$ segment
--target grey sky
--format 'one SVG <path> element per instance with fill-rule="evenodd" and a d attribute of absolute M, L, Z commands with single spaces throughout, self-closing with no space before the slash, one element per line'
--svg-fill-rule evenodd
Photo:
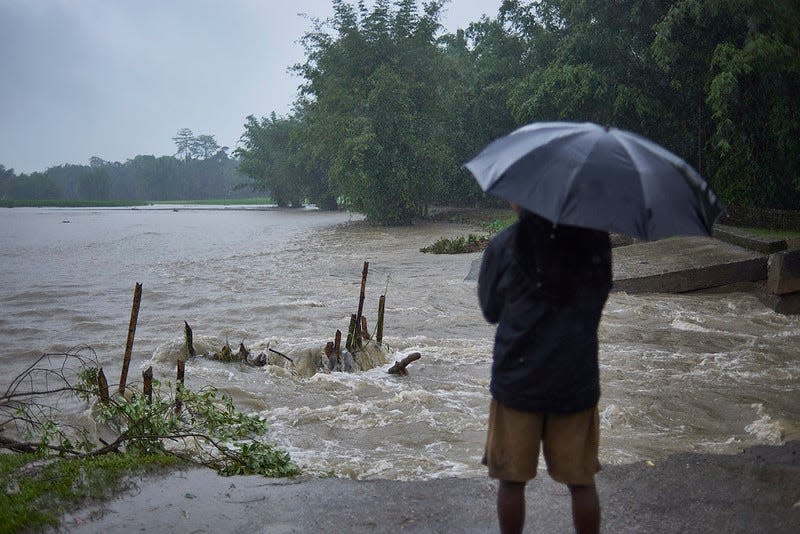
<path fill-rule="evenodd" d="M 0 163 L 19 173 L 37 171 L 65 163 L 86 164 L 91 156 L 120 162 L 139 154 L 174 154 L 172 138 L 179 128 L 189 128 L 196 134 L 212 134 L 221 145 L 233 148 L 241 134 L 245 116 L 288 112 L 300 80 L 286 72 L 289 66 L 305 58 L 298 40 L 312 25 L 300 12 L 322 19 L 332 15 L 331 0 L 168 0 L 0 0 Z M 448 32 L 479 19 L 482 14 L 495 15 L 501 0 L 450 0 L 442 22 Z"/>

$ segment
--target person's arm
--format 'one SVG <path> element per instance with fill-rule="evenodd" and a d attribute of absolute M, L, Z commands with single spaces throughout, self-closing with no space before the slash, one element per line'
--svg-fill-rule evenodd
<path fill-rule="evenodd" d="M 502 309 L 502 299 L 498 294 L 498 286 L 499 280 L 503 272 L 502 261 L 502 247 L 498 246 L 498 242 L 493 240 L 486 249 L 483 256 L 478 279 L 478 296 L 481 309 L 486 320 L 491 323 L 498 323 Z"/>

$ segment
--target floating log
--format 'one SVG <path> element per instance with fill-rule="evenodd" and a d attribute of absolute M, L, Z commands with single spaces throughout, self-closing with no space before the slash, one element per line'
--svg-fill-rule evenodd
<path fill-rule="evenodd" d="M 387 372 L 390 374 L 407 375 L 408 373 L 406 367 L 411 363 L 421 358 L 421 354 L 419 352 L 415 352 L 410 354 L 405 357 L 400 361 L 395 363 Z"/>
<path fill-rule="evenodd" d="M 193 357 L 197 355 L 193 346 L 193 335 L 192 330 L 188 323 L 189 322 L 184 321 L 185 326 L 184 330 L 187 350 L 188 356 Z"/>
<path fill-rule="evenodd" d="M 119 390 L 120 394 L 124 394 L 129 366 L 138 318 L 139 309 L 141 300 L 142 288 L 142 283 L 136 283 L 135 288 L 132 306 L 129 326 L 119 386 Z"/>
<path fill-rule="evenodd" d="M 376 323 L 376 340 L 378 344 L 382 344 L 383 334 L 384 321 L 385 307 L 385 295 L 381 295 L 379 301 L 377 322 Z"/>
<path fill-rule="evenodd" d="M 365 298 L 365 289 L 369 266 L 369 262 L 365 261 L 363 266 L 358 309 L 356 316 L 356 329 L 357 333 L 360 326 L 363 312 L 363 306 Z M 357 334 L 356 337 L 356 342 L 360 345 L 361 336 Z"/>
<path fill-rule="evenodd" d="M 109 391 L 109 387 L 104 372 L 101 366 L 98 373 L 98 384 L 99 394 L 100 400 L 104 403 L 109 402 L 110 398 Z"/>
<path fill-rule="evenodd" d="M 143 372 L 143 395 L 146 397 L 148 404 L 152 404 L 152 385 L 153 373 L 152 366 L 151 366 Z"/>

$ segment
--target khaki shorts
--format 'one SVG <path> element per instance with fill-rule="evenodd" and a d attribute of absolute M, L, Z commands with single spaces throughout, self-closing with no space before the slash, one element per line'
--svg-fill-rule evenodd
<path fill-rule="evenodd" d="M 489 467 L 489 477 L 514 482 L 526 482 L 536 476 L 541 441 L 549 475 L 556 481 L 573 485 L 588 485 L 593 483 L 594 475 L 601 469 L 598 458 L 599 438 L 599 414 L 596 406 L 583 411 L 566 414 L 555 414 L 519 411 L 508 407 L 492 399 L 489 414 L 489 426 L 483 463 Z"/>

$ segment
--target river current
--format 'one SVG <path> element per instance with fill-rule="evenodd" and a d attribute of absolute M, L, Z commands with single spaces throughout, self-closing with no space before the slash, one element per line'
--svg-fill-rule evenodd
<path fill-rule="evenodd" d="M 455 237 L 480 230 L 468 225 L 428 223 L 406 228 L 371 227 L 354 214 L 299 210 L 161 206 L 135 209 L 0 208 L 0 388 L 44 352 L 66 351 L 77 345 L 91 345 L 113 384 L 119 375 L 135 282 L 144 284 L 130 375 L 135 378 L 149 365 L 163 381 L 174 380 L 174 363 L 183 348 L 183 320 L 191 324 L 199 350 L 219 350 L 225 341 L 259 352 L 271 347 L 292 357 L 318 356 L 337 329 L 346 331 L 351 314 L 357 310 L 363 261 L 370 261 L 364 313 L 372 330 L 380 295 L 386 293 L 385 342 L 390 350 L 386 363 L 361 373 L 293 373 L 290 364 L 253 367 L 196 356 L 186 363 L 186 384 L 193 390 L 210 385 L 232 396 L 237 407 L 268 419 L 270 439 L 286 449 L 308 473 L 360 478 L 421 479 L 446 476 L 480 476 L 486 472 L 480 464 L 486 423 L 493 327 L 485 323 L 478 308 L 475 282 L 464 280 L 478 254 L 430 255 L 418 250 L 441 237 Z M 609 298 L 601 323 L 601 461 L 609 464 L 654 459 L 679 451 L 733 453 L 754 444 L 779 444 L 800 436 L 800 318 L 775 314 L 747 292 L 706 295 L 614 295 Z M 385 373 L 393 361 L 415 351 L 423 355 L 402 378 Z M 79 415 L 87 409 L 77 401 L 63 409 Z"/>

